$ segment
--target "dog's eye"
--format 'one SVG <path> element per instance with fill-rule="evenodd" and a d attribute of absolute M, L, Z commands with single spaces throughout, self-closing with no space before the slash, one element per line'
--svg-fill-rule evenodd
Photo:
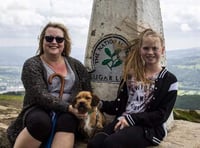
<path fill-rule="evenodd" d="M 87 100 L 91 99 L 91 97 L 86 97 Z"/>
<path fill-rule="evenodd" d="M 76 97 L 76 99 L 80 99 L 82 97 Z"/>

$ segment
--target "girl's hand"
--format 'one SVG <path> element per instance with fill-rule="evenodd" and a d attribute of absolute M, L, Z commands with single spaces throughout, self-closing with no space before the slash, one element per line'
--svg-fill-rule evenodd
<path fill-rule="evenodd" d="M 115 126 L 114 129 L 114 131 L 117 131 L 123 129 L 124 127 L 128 127 L 129 125 L 125 118 L 126 117 L 121 117 L 117 120 L 119 120 Z"/>
<path fill-rule="evenodd" d="M 87 117 L 88 113 L 82 114 L 78 112 L 78 110 L 71 105 L 70 105 L 68 109 L 68 111 L 75 115 L 78 119 L 83 119 Z"/>

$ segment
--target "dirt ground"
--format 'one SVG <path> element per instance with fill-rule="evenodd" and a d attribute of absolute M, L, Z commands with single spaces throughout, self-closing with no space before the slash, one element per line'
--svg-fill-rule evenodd
<path fill-rule="evenodd" d="M 200 144 L 198 138 L 200 133 L 199 128 L 200 130 L 199 123 L 195 123 L 186 121 L 179 120 L 175 120 L 173 130 L 172 129 L 168 136 L 161 144 L 158 148 L 165 148 L 169 147 L 178 148 L 183 147 L 200 148 Z M 21 101 L 11 100 L 13 101 L 5 100 L 0 100 L 0 148 L 10 148 L 10 146 L 6 136 L 6 130 L 11 121 L 14 120 L 20 111 L 22 106 L 22 102 Z M 77 142 L 79 143 L 76 143 L 75 148 L 86 148 L 86 143 L 81 142 Z"/>
<path fill-rule="evenodd" d="M 9 148 L 10 146 L 8 142 L 6 134 L 6 130 L 8 126 L 11 122 L 12 121 L 14 120 L 20 111 L 22 106 L 22 102 L 21 101 L 13 100 L 0 100 L 0 148 Z"/>
<path fill-rule="evenodd" d="M 22 102 L 21 101 L 13 100 L 0 100 L 0 120 L 1 118 L 0 123 L 2 124 L 4 124 L 8 125 L 16 116 L 20 111 L 22 106 Z"/>
<path fill-rule="evenodd" d="M 22 101 L 12 100 L 0 100 L 0 148 L 10 148 L 10 145 L 7 138 L 6 134 L 6 130 L 8 126 L 11 122 L 12 121 L 16 118 L 22 107 Z M 86 148 L 86 143 L 82 142 L 77 142 L 75 146 L 75 148 Z"/>

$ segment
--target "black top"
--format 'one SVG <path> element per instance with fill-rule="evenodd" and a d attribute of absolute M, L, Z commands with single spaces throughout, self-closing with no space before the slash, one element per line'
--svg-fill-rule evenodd
<path fill-rule="evenodd" d="M 166 122 L 170 115 L 174 106 L 176 100 L 177 94 L 178 85 L 177 78 L 165 68 L 162 69 L 162 70 L 155 81 L 155 85 L 153 97 L 147 107 L 146 111 L 139 113 L 135 113 L 126 115 L 125 117 L 130 126 L 141 126 L 145 129 L 150 131 L 150 129 L 155 129 L 153 130 L 160 129 L 158 130 L 163 129 L 163 124 Z M 111 115 L 116 115 L 116 118 L 122 115 L 123 112 L 125 112 L 128 99 L 128 97 L 127 86 L 125 82 L 123 85 L 119 87 L 117 95 L 117 98 L 113 101 L 102 101 L 103 103 L 101 109 L 102 111 L 107 113 Z"/>

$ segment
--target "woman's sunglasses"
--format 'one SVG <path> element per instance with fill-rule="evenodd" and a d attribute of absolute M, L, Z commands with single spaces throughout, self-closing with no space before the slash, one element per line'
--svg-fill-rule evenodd
<path fill-rule="evenodd" d="M 55 39 L 57 43 L 62 43 L 64 41 L 64 37 L 60 37 L 56 36 L 57 37 L 49 36 L 45 36 L 45 40 L 48 42 L 53 42 L 54 38 Z"/>

